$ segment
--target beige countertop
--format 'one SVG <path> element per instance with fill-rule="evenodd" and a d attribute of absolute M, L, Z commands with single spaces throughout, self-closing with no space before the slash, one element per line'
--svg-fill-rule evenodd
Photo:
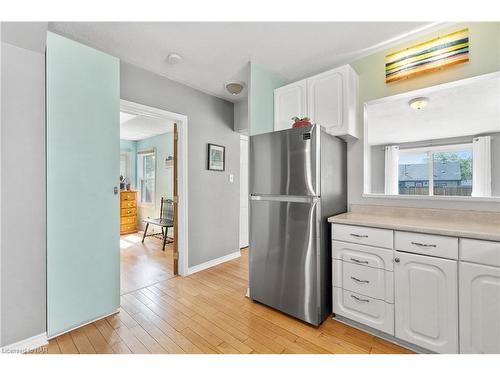
<path fill-rule="evenodd" d="M 496 241 L 500 241 L 500 213 L 490 212 L 446 210 L 394 207 L 384 206 L 353 205 L 350 212 L 345 213 L 330 217 L 327 221 L 334 223 L 364 226 L 398 230 L 451 236 Z"/>

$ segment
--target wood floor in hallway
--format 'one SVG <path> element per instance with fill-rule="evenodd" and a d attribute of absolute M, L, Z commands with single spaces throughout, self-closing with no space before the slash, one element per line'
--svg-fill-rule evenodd
<path fill-rule="evenodd" d="M 143 243 L 141 242 L 143 233 L 139 232 L 132 234 L 124 235 L 120 236 L 120 286 L 121 294 L 125 294 L 168 279 L 174 277 L 172 253 L 173 249 L 172 244 L 167 244 L 162 252 L 162 240 L 155 237 L 147 237 Z M 174 232 L 170 230 L 170 235 Z"/>
<path fill-rule="evenodd" d="M 50 341 L 43 352 L 52 353 L 251 353 L 339 353 L 346 354 L 391 353 L 411 353 L 410 351 L 328 318 L 318 329 L 253 301 L 245 297 L 248 277 L 248 251 L 243 249 L 241 257 L 184 278 L 176 277 L 166 279 L 149 286 L 122 295 L 120 313 L 70 332 Z"/>

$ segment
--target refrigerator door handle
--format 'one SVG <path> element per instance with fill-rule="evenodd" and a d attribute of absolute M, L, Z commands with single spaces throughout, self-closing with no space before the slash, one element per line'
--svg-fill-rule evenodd
<path fill-rule="evenodd" d="M 280 196 L 274 195 L 259 195 L 251 194 L 249 197 L 250 200 L 255 201 L 269 201 L 286 202 L 309 203 L 315 203 L 320 200 L 320 196 L 292 196 L 284 195 Z"/>

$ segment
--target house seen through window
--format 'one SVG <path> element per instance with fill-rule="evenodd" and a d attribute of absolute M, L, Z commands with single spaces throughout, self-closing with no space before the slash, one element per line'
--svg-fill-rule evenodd
<path fill-rule="evenodd" d="M 465 145 L 428 147 L 423 149 L 412 149 L 400 150 L 399 157 L 399 176 L 398 183 L 400 195 L 425 195 L 448 196 L 471 196 L 472 190 L 472 174 L 473 158 L 472 147 L 469 143 Z"/>

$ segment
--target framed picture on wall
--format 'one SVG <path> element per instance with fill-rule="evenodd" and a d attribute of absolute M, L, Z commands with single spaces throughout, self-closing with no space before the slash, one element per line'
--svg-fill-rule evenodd
<path fill-rule="evenodd" d="M 221 171 L 225 171 L 225 147 L 220 145 L 208 144 L 208 170 Z"/>

